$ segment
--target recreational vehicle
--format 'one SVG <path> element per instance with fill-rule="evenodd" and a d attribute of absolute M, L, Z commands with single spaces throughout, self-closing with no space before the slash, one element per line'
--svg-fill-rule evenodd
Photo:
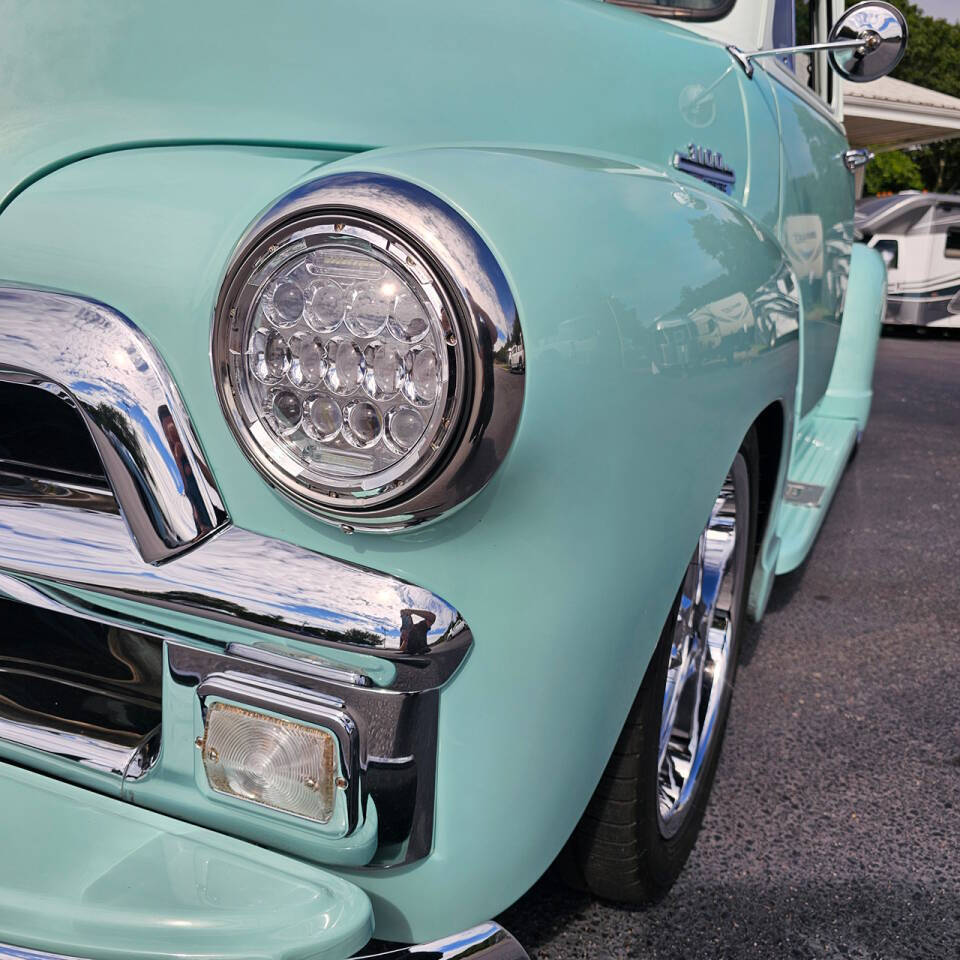
<path fill-rule="evenodd" d="M 887 264 L 888 278 L 886 323 L 938 327 L 960 327 L 960 195 L 908 192 L 885 197 L 872 197 L 858 202 L 855 223 L 865 242 L 879 252 Z"/>

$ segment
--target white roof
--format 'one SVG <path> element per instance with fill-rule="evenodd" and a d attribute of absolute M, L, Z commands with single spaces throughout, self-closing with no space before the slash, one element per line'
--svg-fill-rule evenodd
<path fill-rule="evenodd" d="M 884 77 L 871 83 L 859 84 L 843 81 L 844 120 L 849 140 L 853 146 L 877 146 L 889 149 L 925 143 L 960 136 L 960 99 L 890 77 Z"/>

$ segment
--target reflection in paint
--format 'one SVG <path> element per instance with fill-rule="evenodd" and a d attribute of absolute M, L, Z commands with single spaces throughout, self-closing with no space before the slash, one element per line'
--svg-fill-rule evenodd
<path fill-rule="evenodd" d="M 821 219 L 815 214 L 799 214 L 786 217 L 784 228 L 786 247 L 796 272 L 802 279 L 812 280 L 822 278 L 824 270 L 823 243 L 823 227 Z"/>

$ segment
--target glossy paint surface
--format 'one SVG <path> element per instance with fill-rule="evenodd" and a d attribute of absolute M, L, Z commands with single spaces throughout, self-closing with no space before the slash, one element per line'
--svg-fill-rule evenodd
<path fill-rule="evenodd" d="M 825 388 L 845 263 L 837 181 L 816 180 L 835 139 L 761 71 L 749 82 L 721 46 L 667 24 L 591 0 L 492 0 L 486 4 L 292 2 L 281 8 L 227 4 L 129 4 L 87 0 L 49 14 L 44 4 L 0 3 L 12 28 L 2 47 L 9 83 L 0 87 L 0 190 L 8 204 L 0 217 L 0 280 L 55 287 L 98 298 L 131 317 L 151 338 L 183 395 L 231 517 L 244 528 L 401 577 L 446 599 L 470 623 L 475 642 L 469 657 L 441 694 L 434 851 L 419 863 L 390 870 L 345 870 L 374 902 L 379 937 L 432 938 L 494 915 L 524 892 L 551 862 L 587 804 L 635 694 L 695 543 L 743 436 L 760 412 L 772 405 L 788 436 L 795 419 L 802 308 L 824 330 L 805 339 L 813 392 Z M 522 402 L 508 368 L 494 370 L 521 423 L 493 481 L 461 509 L 429 527 L 389 537 L 344 534 L 318 522 L 271 489 L 240 451 L 220 412 L 209 364 L 210 321 L 224 271 L 242 231 L 286 191 L 321 174 L 352 170 L 412 181 L 458 209 L 488 244 L 508 279 L 523 324 L 527 368 Z M 671 167 L 672 154 L 692 142 L 721 153 L 737 177 L 730 198 Z M 786 252 L 786 218 L 812 212 L 821 224 L 822 274 Z M 178 626 L 176 614 L 124 601 L 126 612 Z M 183 727 L 176 775 L 187 777 L 193 722 Z M 786 112 L 791 127 L 789 156 L 780 157 L 778 125 Z M 188 146 L 199 141 L 257 144 L 246 148 Z M 177 799 L 177 816 L 198 817 L 188 799 Z M 223 644 L 231 631 L 221 625 L 208 639 Z M 777 553 L 769 536 L 763 552 L 772 566 Z"/>
<path fill-rule="evenodd" d="M 854 178 L 842 163 L 847 140 L 835 120 L 809 102 L 817 98 L 802 96 L 785 68 L 773 67 L 771 71 L 780 117 L 784 164 L 782 185 L 781 240 L 800 283 L 803 306 L 802 414 L 809 412 L 822 397 L 827 387 L 837 346 L 850 267 L 850 253 L 853 235 Z"/>
<path fill-rule="evenodd" d="M 0 764 L 0 840 L 4 851 L 0 877 L 0 928 L 6 943 L 96 960 L 182 960 L 214 956 L 227 960 L 295 960 L 301 958 L 339 960 L 363 946 L 373 929 L 368 899 L 353 885 L 330 874 L 251 845 L 16 768 Z"/>
<path fill-rule="evenodd" d="M 370 153 L 329 164 L 328 170 L 363 169 L 417 181 L 465 212 L 507 271 L 524 325 L 528 368 L 520 428 L 505 463 L 488 487 L 452 516 L 421 530 L 389 537 L 342 533 L 311 518 L 268 487 L 237 446 L 219 410 L 206 351 L 219 274 L 244 226 L 294 180 L 317 175 L 310 158 L 231 149 L 179 149 L 126 152 L 74 164 L 35 185 L 0 216 L 0 259 L 16 280 L 85 290 L 124 311 L 148 332 L 176 378 L 234 522 L 304 546 L 402 576 L 451 600 L 471 625 L 475 648 L 441 696 L 434 852 L 418 864 L 384 872 L 356 871 L 350 875 L 373 896 L 381 936 L 421 940 L 495 914 L 529 887 L 556 854 L 585 805 L 617 734 L 712 501 L 749 423 L 772 402 L 791 420 L 798 354 L 796 290 L 776 238 L 715 190 L 680 183 L 667 169 L 608 158 L 533 150 L 453 148 Z M 544 744 L 563 741 L 562 763 Z M 642 502 L 658 503 L 657 511 L 637 510 Z M 512 374 L 496 370 L 508 390 Z M 522 798 L 540 795 L 536 808 Z"/>
<path fill-rule="evenodd" d="M 105 148 L 149 143 L 232 142 L 343 147 L 471 141 L 550 145 L 564 149 L 621 153 L 665 164 L 692 140 L 721 153 L 738 175 L 733 196 L 763 217 L 776 215 L 776 163 L 768 153 L 751 174 L 743 111 L 772 116 L 757 84 L 749 82 L 720 45 L 665 22 L 594 0 L 488 0 L 482 4 L 451 4 L 446 0 L 414 0 L 408 3 L 291 0 L 280 7 L 229 0 L 113 3 L 109 0 L 80 0 L 66 4 L 38 0 L 1 0 L 0 17 L 6 26 L 0 44 L 4 81 L 0 86 L 0 196 L 7 199 L 49 168 Z"/>
<path fill-rule="evenodd" d="M 856 420 L 817 416 L 816 412 L 803 418 L 794 440 L 789 476 L 791 484 L 801 484 L 814 494 L 815 503 L 797 504 L 785 501 L 781 506 L 777 527 L 780 546 L 776 568 L 776 574 L 787 573 L 799 567 L 813 545 L 827 513 L 857 439 L 857 424 Z"/>
<path fill-rule="evenodd" d="M 854 419 L 861 431 L 866 427 L 873 393 L 872 386 L 876 347 L 884 316 L 887 279 L 886 267 L 882 257 L 875 249 L 858 243 L 853 246 L 850 279 L 837 351 L 827 391 L 819 407 L 821 415 Z"/>

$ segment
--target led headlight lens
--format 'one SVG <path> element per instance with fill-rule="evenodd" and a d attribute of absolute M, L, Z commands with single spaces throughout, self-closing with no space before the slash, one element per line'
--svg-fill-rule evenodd
<path fill-rule="evenodd" d="M 506 457 L 521 418 L 525 366 L 510 365 L 511 352 L 524 347 L 516 302 L 494 252 L 467 219 L 445 200 L 407 180 L 360 171 L 340 170 L 300 185 L 278 199 L 248 230 L 228 264 L 215 311 L 211 342 L 213 374 L 224 415 L 244 453 L 270 484 L 303 507 L 348 531 L 391 532 L 436 519 L 480 492 Z"/>
<path fill-rule="evenodd" d="M 208 712 L 202 755 L 203 764 L 210 787 L 217 792 L 263 805 L 322 823 L 328 823 L 334 814 L 337 775 L 337 749 L 335 737 L 329 732 L 216 701 Z"/>
<path fill-rule="evenodd" d="M 385 228 L 355 220 L 317 217 L 299 230 L 286 230 L 280 241 L 253 255 L 233 306 L 226 346 L 226 370 L 243 442 L 259 466 L 287 492 L 293 489 L 317 505 L 348 511 L 395 500 L 427 474 L 452 437 L 461 402 L 464 356 L 452 319 L 456 314 L 435 271 L 413 248 Z"/>

